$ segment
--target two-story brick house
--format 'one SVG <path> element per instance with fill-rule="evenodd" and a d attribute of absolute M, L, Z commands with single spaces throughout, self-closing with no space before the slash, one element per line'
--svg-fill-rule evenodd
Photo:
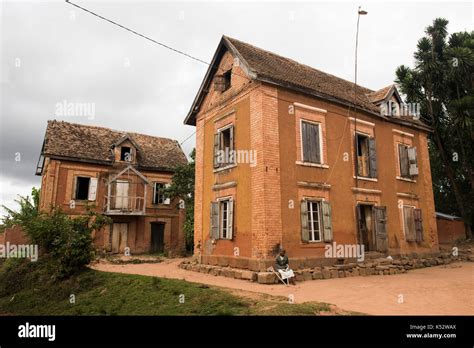
<path fill-rule="evenodd" d="M 178 208 L 178 202 L 172 202 L 163 193 L 163 188 L 170 183 L 176 165 L 187 163 L 186 157 L 177 141 L 169 139 L 140 134 L 112 130 L 107 128 L 55 121 L 48 121 L 44 141 L 36 174 L 42 176 L 41 186 L 40 209 L 46 210 L 53 206 L 59 207 L 71 216 L 84 214 L 86 204 L 111 218 L 113 223 L 99 231 L 95 231 L 94 240 L 96 248 L 114 253 L 125 253 L 128 249 L 131 253 L 162 252 L 176 254 L 181 253 L 185 246 L 183 228 L 184 210 Z"/>
<path fill-rule="evenodd" d="M 394 85 L 374 91 L 240 41 L 223 36 L 185 122 L 196 127 L 195 255 L 204 263 L 225 265 L 260 270 L 272 264 L 275 251 L 282 247 L 286 249 L 294 267 L 302 264 L 309 266 L 325 263 L 325 245 L 335 243 L 344 245 L 363 244 L 366 252 L 383 253 L 391 255 L 437 251 L 438 245 L 427 139 L 430 128 L 411 114 L 402 116 L 402 102 Z M 249 163 L 243 154 L 255 154 L 255 161 Z M 234 157 L 220 156 L 233 151 Z"/>

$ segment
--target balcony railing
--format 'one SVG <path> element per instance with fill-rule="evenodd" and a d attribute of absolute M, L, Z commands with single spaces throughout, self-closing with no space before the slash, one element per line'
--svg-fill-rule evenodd
<path fill-rule="evenodd" d="M 111 195 L 109 196 L 105 196 L 104 205 L 104 210 L 106 214 L 115 215 L 141 215 L 145 214 L 145 197 L 141 196 L 121 196 Z"/>

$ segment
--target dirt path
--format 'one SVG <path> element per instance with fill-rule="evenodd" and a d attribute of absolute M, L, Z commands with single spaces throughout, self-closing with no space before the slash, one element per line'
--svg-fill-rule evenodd
<path fill-rule="evenodd" d="M 287 287 L 280 285 L 265 285 L 246 281 L 183 270 L 177 267 L 181 260 L 173 259 L 157 264 L 138 264 L 116 265 L 101 263 L 95 264 L 92 268 L 102 271 L 146 275 L 178 279 L 221 287 L 254 292 L 265 293 L 276 296 L 286 296 L 293 295 L 296 303 L 312 301 L 331 303 L 344 310 L 377 315 L 474 315 L 474 263 L 460 263 L 414 270 L 404 274 L 385 276 L 356 277 L 335 279 L 307 281 L 299 283 L 295 286 Z M 400 295 L 403 296 L 403 303 L 399 303 Z"/>

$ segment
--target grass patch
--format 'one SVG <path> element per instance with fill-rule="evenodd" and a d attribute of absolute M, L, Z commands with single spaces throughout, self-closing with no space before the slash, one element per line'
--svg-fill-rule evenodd
<path fill-rule="evenodd" d="M 267 296 L 257 299 L 251 299 L 234 295 L 220 289 L 183 281 L 144 276 L 102 272 L 87 269 L 65 280 L 60 281 L 51 279 L 47 266 L 22 260 L 6 260 L 0 267 L 0 315 L 186 315 L 313 315 L 330 310 L 328 305 L 317 303 L 289 304 L 287 299 Z M 75 295 L 75 304 L 70 302 L 71 295 Z"/>

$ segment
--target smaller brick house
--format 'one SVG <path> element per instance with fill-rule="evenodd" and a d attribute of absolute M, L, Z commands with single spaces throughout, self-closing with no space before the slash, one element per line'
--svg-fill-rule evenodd
<path fill-rule="evenodd" d="M 176 165 L 185 164 L 187 160 L 178 142 L 174 140 L 146 135 L 112 130 L 107 128 L 55 121 L 48 121 L 45 137 L 36 173 L 42 176 L 41 186 L 40 209 L 45 210 L 53 206 L 59 207 L 71 216 L 84 214 L 86 204 L 108 216 L 113 220 L 112 224 L 94 233 L 94 241 L 98 249 L 114 253 L 123 253 L 127 251 L 131 253 L 164 252 L 175 254 L 181 253 L 185 247 L 183 227 L 184 217 L 184 210 L 178 208 L 178 202 L 173 202 L 163 194 L 164 187 L 170 183 Z"/>

